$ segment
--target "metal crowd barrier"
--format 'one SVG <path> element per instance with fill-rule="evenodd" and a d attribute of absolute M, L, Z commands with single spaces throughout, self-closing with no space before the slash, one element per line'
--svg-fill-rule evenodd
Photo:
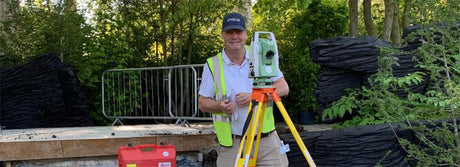
<path fill-rule="evenodd" d="M 180 123 L 183 127 L 190 120 L 196 120 L 207 121 L 212 120 L 211 114 L 200 112 L 198 108 L 198 95 L 199 87 L 203 65 L 199 64 L 197 65 L 186 65 L 163 67 L 141 68 L 117 69 L 107 70 L 102 73 L 102 111 L 105 117 L 114 119 L 113 126 L 118 122 L 122 124 L 121 119 L 176 119 L 176 125 Z"/>

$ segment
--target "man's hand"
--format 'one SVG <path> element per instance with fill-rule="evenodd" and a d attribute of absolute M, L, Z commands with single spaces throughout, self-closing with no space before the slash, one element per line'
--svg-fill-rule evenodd
<path fill-rule="evenodd" d="M 239 107 L 243 107 L 248 106 L 250 101 L 251 93 L 239 92 L 241 93 L 237 93 L 235 97 L 236 105 Z"/>
<path fill-rule="evenodd" d="M 230 113 L 231 115 L 234 111 L 236 106 L 235 103 L 233 103 L 228 100 L 223 100 L 225 101 L 220 102 L 220 107 L 223 112 L 229 115 Z"/>

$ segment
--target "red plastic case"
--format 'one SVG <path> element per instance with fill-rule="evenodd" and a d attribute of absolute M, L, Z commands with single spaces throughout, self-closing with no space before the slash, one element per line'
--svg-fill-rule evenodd
<path fill-rule="evenodd" d="M 121 167 L 176 167 L 176 155 L 175 146 L 171 145 L 141 145 L 137 146 L 120 147 L 118 150 L 118 166 Z"/>

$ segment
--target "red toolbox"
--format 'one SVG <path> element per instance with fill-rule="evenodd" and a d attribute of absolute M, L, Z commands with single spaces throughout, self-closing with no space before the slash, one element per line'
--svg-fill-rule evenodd
<path fill-rule="evenodd" d="M 176 167 L 176 156 L 175 147 L 172 145 L 141 145 L 137 146 L 120 147 L 118 150 L 118 166 L 121 167 Z"/>

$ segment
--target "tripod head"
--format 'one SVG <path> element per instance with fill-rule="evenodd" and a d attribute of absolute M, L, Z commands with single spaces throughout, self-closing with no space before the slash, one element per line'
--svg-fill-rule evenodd
<path fill-rule="evenodd" d="M 278 75 L 279 64 L 278 60 L 279 58 L 277 46 L 275 38 L 273 32 L 265 32 L 259 31 L 255 32 L 250 45 L 250 55 L 249 66 L 250 64 L 249 77 L 253 79 L 253 86 L 257 88 L 272 87 L 272 81 L 270 78 Z M 268 36 L 266 38 L 260 37 L 260 35 Z"/>

